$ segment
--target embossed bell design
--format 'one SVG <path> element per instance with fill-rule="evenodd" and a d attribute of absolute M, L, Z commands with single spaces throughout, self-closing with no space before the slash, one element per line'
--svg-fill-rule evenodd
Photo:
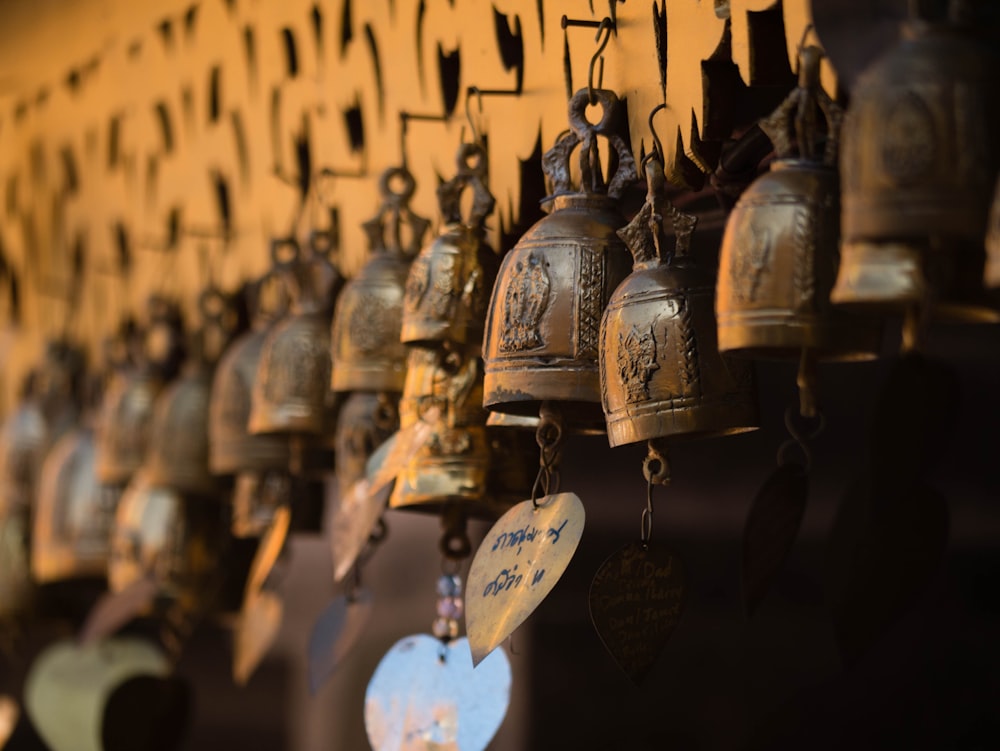
<path fill-rule="evenodd" d="M 253 309 L 251 329 L 233 341 L 219 361 L 214 373 L 209 410 L 209 466 L 213 473 L 223 475 L 288 469 L 290 458 L 289 443 L 276 434 L 250 434 L 248 427 L 252 404 L 252 391 L 256 380 L 264 344 L 277 317 L 281 315 L 287 305 L 281 282 L 275 275 L 269 273 L 248 287 L 249 304 Z M 279 299 L 265 300 L 269 296 Z"/>
<path fill-rule="evenodd" d="M 688 253 L 697 218 L 676 209 L 665 196 L 663 167 L 658 160 L 650 159 L 646 168 L 648 191 L 645 204 L 632 221 L 618 232 L 634 256 L 634 270 L 614 291 L 601 322 L 601 378 L 609 444 L 615 446 L 670 437 L 706 437 L 743 432 L 757 428 L 757 406 L 751 364 L 722 357 L 716 342 L 716 323 L 713 309 L 714 275 L 696 266 Z"/>
<path fill-rule="evenodd" d="M 174 373 L 180 347 L 180 313 L 175 304 L 154 296 L 147 303 L 149 320 L 146 328 L 123 332 L 126 355 L 118 361 L 115 373 L 105 391 L 96 427 L 97 475 L 103 485 L 124 487 L 145 460 L 150 437 L 155 400 Z"/>
<path fill-rule="evenodd" d="M 566 402 L 564 418 L 571 428 L 604 431 L 598 361 L 600 318 L 613 289 L 630 273 L 629 254 L 616 232 L 625 222 L 615 200 L 636 177 L 635 164 L 624 135 L 623 107 L 614 92 L 599 89 L 592 92 L 603 111 L 599 123 L 590 124 L 585 117 L 590 91 L 582 88 L 569 102 L 570 131 L 543 157 L 543 168 L 555 189 L 550 213 L 532 226 L 503 259 L 488 311 L 484 348 L 486 408 L 525 415 L 538 414 L 544 402 Z M 611 179 L 605 182 L 597 152 L 597 136 L 605 136 L 614 150 L 616 169 Z M 580 146 L 581 188 L 572 190 L 569 159 L 575 147 Z"/>
<path fill-rule="evenodd" d="M 108 565 L 110 533 L 114 517 L 116 494 L 99 483 L 96 472 L 96 454 L 93 430 L 87 425 L 65 435 L 50 449 L 42 467 L 34 515 L 31 554 L 31 569 L 35 581 L 42 583 L 79 578 L 104 578 Z"/>
<path fill-rule="evenodd" d="M 443 224 L 437 237 L 423 248 L 411 264 L 406 284 L 400 341 L 405 344 L 431 347 L 445 344 L 464 345 L 468 342 L 481 343 L 488 295 L 494 283 L 498 264 L 496 254 L 485 243 L 483 221 L 493 210 L 496 200 L 486 187 L 486 153 L 479 143 L 462 143 L 457 156 L 457 175 L 439 186 L 437 192 Z M 470 217 L 461 217 L 461 197 L 467 189 L 472 191 L 473 198 Z"/>
<path fill-rule="evenodd" d="M 331 381 L 334 392 L 360 391 L 390 393 L 402 393 L 405 378 L 407 349 L 400 341 L 406 285 L 411 262 L 419 250 L 429 224 L 428 220 L 417 215 L 408 206 L 416 186 L 412 176 L 404 167 L 387 169 L 380 178 L 379 186 L 382 204 L 376 216 L 363 224 L 371 245 L 371 255 L 356 277 L 348 282 L 337 303 L 331 332 L 333 360 L 336 364 Z"/>
<path fill-rule="evenodd" d="M 285 273 L 292 286 L 291 313 L 274 326 L 263 344 L 252 394 L 252 405 L 248 426 L 251 434 L 279 433 L 298 437 L 321 436 L 331 431 L 333 405 L 329 387 L 332 368 L 330 349 L 329 314 L 340 285 L 340 277 L 333 265 L 317 250 L 318 234 L 314 233 L 308 250 L 304 252 L 293 238 L 272 242 L 272 256 L 276 268 Z"/>
<path fill-rule="evenodd" d="M 728 354 L 762 358 L 793 358 L 803 363 L 800 375 L 802 414 L 815 415 L 814 361 L 821 360 L 847 360 L 875 358 L 881 341 L 877 322 L 834 307 L 828 300 L 838 267 L 839 213 L 839 188 L 835 165 L 842 110 L 819 86 L 819 69 L 822 52 L 812 45 L 801 51 L 799 84 L 776 111 L 760 123 L 774 144 L 777 157 L 770 170 L 747 187 L 729 216 L 720 253 L 716 308 L 719 350 Z M 821 133 L 815 120 L 819 112 L 826 118 L 825 132 Z"/>
<path fill-rule="evenodd" d="M 902 311 L 926 307 L 933 318 L 970 322 L 1000 320 L 1000 315 L 982 302 L 984 239 L 993 187 L 1000 161 L 996 135 L 1000 121 L 1000 108 L 995 83 L 1000 54 L 962 23 L 930 23 L 914 18 L 904 29 L 903 38 L 858 78 L 844 124 L 841 159 L 843 215 L 842 261 L 831 299 L 838 304 Z M 963 3 L 951 3 L 953 18 Z"/>

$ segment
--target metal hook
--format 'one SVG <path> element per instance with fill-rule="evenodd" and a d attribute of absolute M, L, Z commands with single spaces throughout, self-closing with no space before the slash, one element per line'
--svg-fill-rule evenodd
<path fill-rule="evenodd" d="M 654 125 L 655 115 L 660 111 L 666 109 L 666 103 L 661 103 L 652 109 L 648 117 L 648 127 L 652 137 L 654 146 L 653 151 L 644 156 L 639 165 L 639 177 L 645 180 L 645 166 L 648 161 L 656 158 L 662 166 L 665 160 L 662 143 Z"/>
<path fill-rule="evenodd" d="M 794 75 L 798 77 L 800 70 L 802 53 L 805 47 L 806 40 L 809 34 L 814 28 L 811 22 L 805 26 L 796 49 L 796 59 Z"/>
<path fill-rule="evenodd" d="M 480 116 L 483 111 L 482 94 L 481 90 L 475 86 L 469 86 L 466 91 L 465 108 L 465 114 L 472 136 L 472 140 L 475 145 L 481 143 L 481 135 L 472 117 L 470 102 L 472 95 L 475 94 L 477 99 L 478 109 Z"/>
<path fill-rule="evenodd" d="M 599 42 L 598 47 L 591 59 L 588 74 L 588 92 L 590 104 L 592 105 L 596 104 L 596 100 L 594 82 L 594 69 L 599 57 L 601 64 L 598 81 L 598 89 L 603 84 L 603 70 L 604 64 L 603 53 L 614 31 L 614 25 L 610 18 L 606 17 L 599 24 L 595 40 Z M 602 33 L 605 35 L 601 42 Z"/>

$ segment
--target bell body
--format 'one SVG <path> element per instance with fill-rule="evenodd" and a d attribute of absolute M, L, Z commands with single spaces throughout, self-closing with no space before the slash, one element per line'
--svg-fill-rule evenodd
<path fill-rule="evenodd" d="M 99 480 L 106 485 L 125 485 L 143 463 L 149 441 L 155 401 L 162 388 L 162 381 L 151 373 L 140 370 L 116 373 L 103 399 L 103 406 L 97 424 L 97 472 Z"/>
<path fill-rule="evenodd" d="M 468 357 L 458 372 L 451 373 L 443 368 L 438 350 L 415 347 L 409 353 L 405 389 L 400 404 L 400 428 L 405 429 L 420 420 L 425 406 L 436 405 L 442 408 L 442 418 L 436 425 L 428 444 L 421 449 L 397 478 L 389 503 L 391 508 L 403 508 L 441 514 L 447 506 L 459 506 L 467 517 L 496 518 L 502 510 L 488 483 L 490 468 L 490 445 L 486 425 L 486 412 L 482 406 L 482 384 L 478 357 Z"/>
<path fill-rule="evenodd" d="M 601 355 L 603 399 L 609 442 L 612 447 L 661 437 L 706 437 L 756 430 L 758 419 L 752 367 L 748 362 L 724 358 L 718 350 L 713 306 L 714 280 L 684 258 L 668 264 L 658 261 L 642 264 L 615 290 L 601 323 Z"/>
<path fill-rule="evenodd" d="M 486 295 L 494 280 L 495 274 L 489 274 L 480 263 L 481 230 L 452 222 L 444 226 L 433 242 L 423 248 L 410 267 L 405 290 L 400 342 L 411 345 L 436 346 L 446 342 L 462 345 L 468 342 L 478 342 L 482 340 Z"/>
<path fill-rule="evenodd" d="M 187 370 L 161 394 L 157 401 L 148 453 L 144 468 L 148 481 L 152 484 L 171 488 L 180 492 L 201 495 L 210 495 L 218 491 L 218 485 L 208 466 L 209 444 L 208 433 L 211 375 L 205 367 L 195 366 Z"/>
<path fill-rule="evenodd" d="M 320 312 L 293 314 L 281 320 L 268 334 L 262 346 L 256 377 L 253 382 L 252 403 L 248 426 L 249 432 L 255 435 L 272 433 L 323 434 L 328 425 L 330 375 L 332 368 L 328 319 Z"/>
<path fill-rule="evenodd" d="M 61 438 L 48 454 L 43 465 L 34 516 L 31 556 L 33 577 L 40 583 L 80 577 L 103 577 L 107 569 L 111 529 L 114 516 L 114 492 L 100 484 L 96 476 L 95 442 L 92 430 L 81 428 Z"/>
<path fill-rule="evenodd" d="M 879 330 L 868 320 L 834 308 L 829 301 L 829 293 L 835 281 L 839 256 L 839 188 L 836 171 L 819 163 L 796 159 L 776 160 L 771 169 L 748 186 L 729 216 L 720 251 L 718 286 L 715 307 L 718 324 L 718 343 L 720 351 L 757 357 L 790 357 L 797 360 L 804 348 L 812 351 L 820 358 L 846 360 L 874 357 L 879 348 Z"/>
<path fill-rule="evenodd" d="M 974 299 L 982 288 L 983 243 L 992 189 L 1000 158 L 995 135 L 1000 124 L 1000 105 L 994 88 L 999 55 L 973 37 L 942 25 L 914 24 L 901 42 L 878 60 L 857 80 L 844 124 L 840 164 L 843 178 L 843 238 L 841 267 L 831 299 L 837 303 L 902 309 L 923 299 L 928 286 L 934 291 L 936 312 L 947 319 L 992 320 L 997 316 Z"/>
<path fill-rule="evenodd" d="M 331 382 L 334 391 L 402 392 L 405 378 L 407 347 L 400 342 L 405 289 L 410 265 L 409 260 L 388 252 L 378 252 L 370 258 L 355 278 L 346 284 L 337 302 L 331 333 L 333 359 L 336 363 Z"/>
<path fill-rule="evenodd" d="M 40 406 L 32 399 L 21 404 L 4 422 L 0 432 L 0 516 L 14 513 L 26 515 L 33 499 L 49 439 L 48 425 Z"/>
<path fill-rule="evenodd" d="M 625 223 L 614 200 L 599 194 L 576 193 L 556 196 L 552 212 L 530 228 L 503 260 L 488 310 L 484 350 L 485 369 L 484 404 L 488 409 L 525 415 L 537 415 L 543 400 L 570 402 L 564 416 L 569 423 L 598 429 L 603 426 L 598 358 L 600 318 L 613 289 L 630 273 L 631 257 L 615 231 Z"/>
<path fill-rule="evenodd" d="M 266 328 L 259 328 L 245 334 L 233 342 L 217 365 L 213 379 L 209 412 L 209 463 L 211 471 L 216 474 L 235 474 L 252 471 L 260 472 L 287 468 L 289 463 L 289 451 L 287 442 L 273 435 L 254 435 L 249 432 L 248 426 L 252 405 L 252 394 L 264 345 L 268 332 Z"/>

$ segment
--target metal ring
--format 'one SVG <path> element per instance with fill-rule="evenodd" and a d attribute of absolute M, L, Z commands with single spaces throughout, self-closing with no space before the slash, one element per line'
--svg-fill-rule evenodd
<path fill-rule="evenodd" d="M 379 190 L 384 199 L 390 200 L 404 204 L 408 202 L 415 192 L 416 184 L 413 176 L 407 168 L 403 167 L 393 167 L 384 171 L 379 179 Z M 403 188 L 399 192 L 392 189 L 391 184 L 394 178 L 400 178 L 403 182 Z"/>
<path fill-rule="evenodd" d="M 648 545 L 651 539 L 652 525 L 652 512 L 650 508 L 647 508 L 642 510 L 641 519 L 641 524 L 640 541 L 644 548 Z"/>
<path fill-rule="evenodd" d="M 449 559 L 455 561 L 460 561 L 470 557 L 472 550 L 471 542 L 464 529 L 461 531 L 449 530 L 442 537 L 439 543 L 439 549 L 445 559 Z"/>

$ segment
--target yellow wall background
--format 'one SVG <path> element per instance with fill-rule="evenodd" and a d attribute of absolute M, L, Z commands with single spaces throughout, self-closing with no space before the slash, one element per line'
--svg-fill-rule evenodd
<path fill-rule="evenodd" d="M 681 152 L 697 161 L 697 136 L 705 110 L 703 61 L 717 55 L 728 28 L 731 32 L 731 58 L 746 85 L 753 85 L 754 53 L 748 20 L 754 12 L 777 8 L 783 17 L 790 60 L 809 23 L 809 0 L 609 0 L 452 0 L 205 0 L 195 3 L 172 0 L 39 0 L 3 3 L 4 30 L 0 37 L 0 244 L 3 260 L 19 283 L 20 319 L 13 320 L 8 285 L 0 285 L 0 347 L 3 405 L 10 406 L 23 373 L 38 359 L 45 339 L 66 331 L 84 342 L 96 358 L 101 340 L 128 311 L 138 313 L 151 291 L 178 296 L 191 316 L 197 292 L 210 278 L 227 290 L 267 267 L 267 238 L 288 231 L 296 212 L 298 193 L 274 172 L 296 173 L 296 139 L 308 142 L 313 167 L 366 175 L 328 181 L 324 198 L 338 209 L 341 226 L 341 267 L 350 276 L 363 262 L 366 246 L 359 224 L 377 208 L 376 177 L 385 168 L 400 163 L 400 111 L 444 115 L 447 103 L 438 60 L 458 61 L 458 96 L 448 122 L 411 122 L 406 157 L 418 184 L 413 208 L 434 218 L 436 176 L 449 176 L 464 127 L 466 87 L 509 90 L 521 85 L 518 97 L 487 97 L 470 108 L 478 129 L 488 138 L 492 192 L 499 198 L 493 233 L 518 221 L 521 160 L 529 158 L 539 138 L 545 150 L 566 126 L 563 16 L 596 21 L 615 10 L 617 29 L 606 48 L 603 85 L 627 97 L 633 149 L 649 149 L 646 118 L 656 103 L 668 104 L 656 121 L 671 164 Z M 593 28 L 568 29 L 574 89 L 586 85 L 587 67 L 596 48 Z M 218 184 L 228 191 L 232 234 L 227 242 L 197 236 L 221 232 Z M 522 65 L 505 61 L 498 35 L 520 37 Z M 180 216 L 184 233 L 176 249 L 164 250 L 170 215 Z M 352 144 L 346 112 L 362 124 L 364 145 Z M 665 71 L 657 54 L 656 21 L 665 22 Z M 119 236 L 126 236 L 132 266 L 122 269 Z M 74 271 L 74 248 L 84 248 L 82 270 Z M 295 69 L 289 63 L 289 40 L 294 43 Z M 833 73 L 825 70 L 825 83 L 832 90 Z"/>

